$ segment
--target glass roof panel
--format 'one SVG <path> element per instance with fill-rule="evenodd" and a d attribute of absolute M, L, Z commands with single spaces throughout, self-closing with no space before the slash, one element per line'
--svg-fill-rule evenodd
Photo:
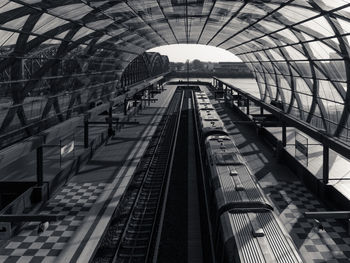
<path fill-rule="evenodd" d="M 340 7 L 345 5 L 349 3 L 348 1 L 344 0 L 312 0 L 314 1 L 319 5 L 325 10 L 332 10 L 332 9 Z"/>
<path fill-rule="evenodd" d="M 302 27 L 306 27 L 312 29 L 312 30 L 317 32 L 323 36 L 324 37 L 334 36 L 335 33 L 327 21 L 324 17 L 318 17 L 316 18 L 306 22 L 302 23 L 300 27 L 298 25 L 297 27 L 302 29 Z"/>
<path fill-rule="evenodd" d="M 294 6 L 286 6 L 278 10 L 278 14 L 282 16 L 283 18 L 284 23 L 289 24 L 293 24 L 298 23 L 305 20 L 315 16 L 319 15 L 319 13 L 315 11 L 307 10 L 303 8 Z"/>
<path fill-rule="evenodd" d="M 69 21 L 47 14 L 43 14 L 39 21 L 36 24 L 32 31 L 33 32 L 37 34 L 43 34 L 49 31 L 59 27 L 65 24 L 69 23 Z"/>
<path fill-rule="evenodd" d="M 83 3 L 79 3 L 81 4 L 73 4 L 61 6 L 51 9 L 49 9 L 49 12 L 52 14 L 56 15 L 61 16 L 66 19 L 74 20 L 78 20 L 80 19 L 92 11 L 93 11 L 93 9 L 85 4 Z"/>
<path fill-rule="evenodd" d="M 21 30 L 27 20 L 29 16 L 30 15 L 26 15 L 21 17 L 20 17 L 16 19 L 10 21 L 2 25 L 2 27 L 17 30 Z"/>
<path fill-rule="evenodd" d="M 4 5 L 0 5 L 0 13 L 4 13 L 15 9 L 18 8 L 22 7 L 23 6 L 15 2 L 9 1 L 7 1 Z"/>
<path fill-rule="evenodd" d="M 299 42 L 299 40 L 295 35 L 290 29 L 285 29 L 283 30 L 282 30 L 277 33 L 273 34 L 273 36 L 277 37 L 275 38 L 280 38 L 282 36 L 283 38 L 287 38 L 289 43 L 295 43 Z"/>
<path fill-rule="evenodd" d="M 338 23 L 339 23 L 341 28 L 344 34 L 345 33 L 350 33 L 350 22 L 340 18 L 337 18 Z"/>
<path fill-rule="evenodd" d="M 303 54 L 296 49 L 296 46 L 286 46 L 288 47 L 284 47 L 284 50 L 288 51 L 287 52 L 287 53 L 292 60 L 307 60 L 307 59 L 304 54 Z"/>
<path fill-rule="evenodd" d="M 313 52 L 312 56 L 316 59 L 328 59 L 332 56 L 334 58 L 341 58 L 341 56 L 336 53 L 335 50 L 321 42 L 322 41 L 313 41 L 308 43 Z"/>
<path fill-rule="evenodd" d="M 7 48 L 16 44 L 19 34 L 15 32 L 6 31 L 2 30 L 0 30 L 0 46 L 2 46 L 7 47 Z"/>

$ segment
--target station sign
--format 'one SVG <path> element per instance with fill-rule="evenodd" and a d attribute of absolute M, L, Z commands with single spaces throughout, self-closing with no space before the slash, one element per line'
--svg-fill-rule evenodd
<path fill-rule="evenodd" d="M 74 140 L 71 141 L 66 144 L 61 146 L 61 151 L 60 149 L 61 155 L 61 157 L 64 157 L 70 153 L 74 151 L 75 143 L 74 145 Z"/>
<path fill-rule="evenodd" d="M 308 166 L 308 138 L 305 136 L 297 132 L 295 132 L 295 157 L 302 163 L 307 166 Z"/>

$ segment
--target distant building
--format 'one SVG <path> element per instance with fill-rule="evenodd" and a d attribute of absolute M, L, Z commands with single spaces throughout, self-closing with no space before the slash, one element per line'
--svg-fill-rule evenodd
<path fill-rule="evenodd" d="M 210 62 L 207 62 L 206 65 L 206 69 L 209 71 L 213 71 L 214 69 L 214 63 Z"/>
<path fill-rule="evenodd" d="M 227 73 L 231 72 L 240 73 L 250 73 L 250 71 L 248 67 L 242 62 L 219 62 L 214 65 L 213 72 L 216 73 Z"/>
<path fill-rule="evenodd" d="M 198 60 L 194 60 L 189 63 L 189 67 L 188 71 L 190 75 L 201 77 L 210 77 L 214 76 L 221 77 L 235 77 L 250 78 L 254 77 L 250 70 L 244 62 L 203 62 Z M 170 62 L 170 68 L 174 76 L 179 77 L 183 77 L 187 76 L 187 64 L 182 62 Z"/>

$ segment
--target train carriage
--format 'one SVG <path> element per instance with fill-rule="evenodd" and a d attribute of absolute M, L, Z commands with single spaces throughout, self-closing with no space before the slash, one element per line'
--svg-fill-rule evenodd
<path fill-rule="evenodd" d="M 199 129 L 202 137 L 203 147 L 206 157 L 207 170 L 206 182 L 210 189 L 209 198 L 213 240 L 215 241 L 217 262 L 263 262 L 267 263 L 274 262 L 293 263 L 302 261 L 294 244 L 275 214 L 271 205 L 249 169 L 235 144 L 229 136 L 221 119 L 207 97 L 196 92 L 195 98 Z"/>
<path fill-rule="evenodd" d="M 272 206 L 270 205 L 263 192 L 249 171 L 237 148 L 228 136 L 209 136 L 206 140 L 206 154 L 208 157 L 208 164 L 210 172 L 210 188 L 212 191 L 212 213 L 211 211 L 213 225 L 217 225 L 221 214 L 228 210 L 232 209 L 247 208 L 262 211 L 269 210 L 273 210 Z"/>
<path fill-rule="evenodd" d="M 199 111 L 204 110 L 215 110 L 211 103 L 199 103 L 197 106 L 197 107 Z"/>
<path fill-rule="evenodd" d="M 221 217 L 220 229 L 218 237 L 216 247 L 217 262 L 234 263 L 261 263 L 280 262 L 287 263 L 301 263 L 302 259 L 296 249 L 292 240 L 274 213 L 270 211 L 264 212 L 242 212 L 233 210 L 224 213 Z"/>
<path fill-rule="evenodd" d="M 210 100 L 208 99 L 210 98 L 206 98 L 202 97 L 204 98 L 195 98 L 195 101 L 196 105 L 201 104 L 211 104 Z"/>

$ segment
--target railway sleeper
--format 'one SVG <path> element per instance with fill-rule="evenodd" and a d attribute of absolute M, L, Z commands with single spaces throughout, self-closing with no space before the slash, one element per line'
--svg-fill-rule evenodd
<path fill-rule="evenodd" d="M 159 199 L 159 195 L 158 191 L 155 193 L 152 192 L 152 191 L 146 190 L 148 191 L 143 191 L 141 195 L 140 195 L 138 200 L 140 201 L 143 200 L 147 200 L 148 203 L 148 200 L 153 199 Z"/>
<path fill-rule="evenodd" d="M 158 196 L 150 195 L 146 196 L 143 196 L 139 198 L 140 201 L 143 202 L 141 201 L 145 202 L 143 201 L 154 202 L 158 202 L 156 201 L 160 198 Z"/>
<path fill-rule="evenodd" d="M 123 243 L 121 247 L 125 249 L 134 249 L 147 250 L 148 246 L 148 243 L 150 242 L 146 241 L 139 242 L 136 240 L 130 240 L 130 242 Z"/>
<path fill-rule="evenodd" d="M 143 246 L 148 244 L 149 242 L 149 236 L 147 235 L 141 235 L 143 236 L 138 235 L 133 237 L 128 237 L 124 239 L 123 246 L 128 245 L 130 246 L 133 245 Z"/>
<path fill-rule="evenodd" d="M 145 181 L 146 184 L 153 184 L 155 183 L 160 184 L 163 180 L 162 176 L 158 176 L 151 178 L 147 178 Z"/>
<path fill-rule="evenodd" d="M 159 164 L 157 168 L 150 169 L 148 173 L 148 176 L 158 176 L 156 175 L 160 176 L 160 175 L 162 176 L 164 171 L 166 167 L 164 166 L 165 167 L 161 167 Z"/>
<path fill-rule="evenodd" d="M 142 220 L 144 221 L 147 220 L 153 220 L 152 216 L 155 212 L 154 210 L 152 211 L 146 211 L 148 212 L 144 211 L 141 210 L 136 213 L 133 213 L 131 220 L 135 220 L 133 221 L 140 220 L 138 221 Z"/>
<path fill-rule="evenodd" d="M 157 205 L 156 206 L 156 202 L 151 202 L 148 200 L 144 200 L 146 201 L 140 202 L 138 203 L 136 207 L 136 209 L 141 210 L 148 210 L 152 209 L 152 210 L 156 209 Z M 145 207 L 146 206 L 148 207 Z"/>
<path fill-rule="evenodd" d="M 127 217 L 127 215 L 128 215 L 131 208 L 132 208 L 132 204 L 130 201 L 127 205 L 126 203 L 124 207 L 125 207 L 125 209 L 123 215 L 123 216 Z"/>
<path fill-rule="evenodd" d="M 139 209 L 139 210 L 134 212 L 132 216 L 135 218 L 144 218 L 146 215 L 148 219 L 149 218 L 156 212 L 154 211 L 155 209 L 144 211 L 143 209 Z"/>
<path fill-rule="evenodd" d="M 145 196 L 144 198 L 143 196 L 141 200 L 141 198 L 138 200 L 137 207 L 138 208 L 142 209 L 143 208 L 148 205 L 148 204 L 153 203 L 148 197 L 149 196 Z"/>
<path fill-rule="evenodd" d="M 148 242 L 149 240 L 149 236 L 147 235 L 139 236 L 141 235 L 137 236 L 137 240 L 139 240 L 141 242 Z M 135 237 L 131 237 L 127 236 L 125 237 L 125 241 L 130 242 L 130 241 L 134 241 L 135 239 Z"/>
<path fill-rule="evenodd" d="M 131 244 L 123 244 L 123 248 L 128 249 L 141 249 L 146 250 L 148 246 L 147 243 L 145 244 L 129 243 Z"/>
<path fill-rule="evenodd" d="M 154 225 L 151 223 L 143 223 L 142 220 L 135 220 L 134 222 L 130 222 L 130 226 L 133 227 L 139 227 L 140 225 L 141 223 L 143 227 L 151 227 Z"/>
<path fill-rule="evenodd" d="M 146 195 L 146 197 L 152 195 L 154 196 L 155 195 L 159 197 L 160 193 L 160 185 L 159 187 L 153 186 L 155 187 L 150 186 L 146 186 L 142 189 L 144 194 L 143 196 L 145 197 Z"/>
<path fill-rule="evenodd" d="M 140 201 L 147 200 L 147 202 L 150 202 L 154 200 L 156 202 L 159 198 L 159 194 L 157 193 L 155 194 L 151 192 L 148 192 L 148 194 L 145 194 L 139 197 L 139 199 Z"/>
<path fill-rule="evenodd" d="M 147 217 L 148 218 L 154 215 L 155 213 L 155 209 L 149 209 L 147 210 L 139 209 L 139 211 L 134 212 L 133 215 L 133 219 L 136 219 L 137 221 L 137 218 L 144 218 L 146 215 Z"/>
<path fill-rule="evenodd" d="M 136 229 L 128 229 L 127 232 L 127 234 L 133 235 L 134 234 L 145 234 L 149 235 L 151 233 L 151 229 L 142 229 L 144 230 Z"/>
<path fill-rule="evenodd" d="M 136 217 L 132 216 L 131 221 L 136 222 L 138 221 L 140 225 L 141 223 L 145 224 L 152 224 L 153 222 L 153 217 L 147 216 L 149 217 Z"/>
<path fill-rule="evenodd" d="M 142 189 L 144 192 L 145 188 L 146 190 L 149 189 L 157 189 L 161 187 L 162 183 L 162 181 L 154 181 L 152 180 L 148 182 L 144 184 L 144 185 Z"/>
<path fill-rule="evenodd" d="M 149 171 L 148 176 L 148 178 L 157 178 L 161 177 L 161 179 L 164 175 L 164 173 L 166 169 L 166 167 L 162 168 L 158 168 L 157 170 Z"/>
<path fill-rule="evenodd" d="M 145 182 L 147 184 L 159 183 L 158 184 L 162 181 L 163 176 L 161 175 L 163 175 L 163 171 L 157 171 L 157 172 L 149 174 L 148 177 Z"/>
<path fill-rule="evenodd" d="M 152 223 L 153 222 L 153 218 L 149 218 L 151 217 L 144 218 L 142 217 L 143 222 L 150 223 Z M 134 216 L 132 219 L 131 217 L 131 221 L 134 220 L 138 220 L 136 219 L 135 218 Z"/>
<path fill-rule="evenodd" d="M 154 197 L 155 195 L 159 197 L 160 191 L 160 187 L 154 187 L 148 186 L 150 187 L 144 187 L 143 189 L 143 193 L 144 193 L 143 197 L 147 197 L 150 196 Z"/>
<path fill-rule="evenodd" d="M 146 255 L 145 256 L 145 252 L 142 248 L 142 251 L 140 251 L 132 249 L 122 248 L 124 249 L 121 249 L 120 253 L 120 257 L 128 258 L 133 257 L 133 258 L 136 257 L 140 257 L 144 258 Z M 116 262 L 124 262 L 119 260 Z M 130 261 L 125 261 L 128 262 Z"/>
<path fill-rule="evenodd" d="M 155 181 L 152 180 L 148 182 L 144 185 L 143 190 L 153 189 L 157 189 L 161 187 L 162 183 L 163 182 L 159 180 Z"/>
<path fill-rule="evenodd" d="M 139 211 L 135 211 L 133 214 L 133 216 L 140 216 L 138 215 L 145 216 L 150 216 L 154 214 L 155 213 L 154 209 L 151 210 L 149 209 L 145 211 L 143 209 L 139 209 Z"/>
<path fill-rule="evenodd" d="M 125 237 L 126 238 L 130 239 L 143 238 L 141 239 L 149 238 L 150 229 L 131 229 L 131 231 L 127 231 Z M 146 231 L 147 230 L 149 231 Z"/>

